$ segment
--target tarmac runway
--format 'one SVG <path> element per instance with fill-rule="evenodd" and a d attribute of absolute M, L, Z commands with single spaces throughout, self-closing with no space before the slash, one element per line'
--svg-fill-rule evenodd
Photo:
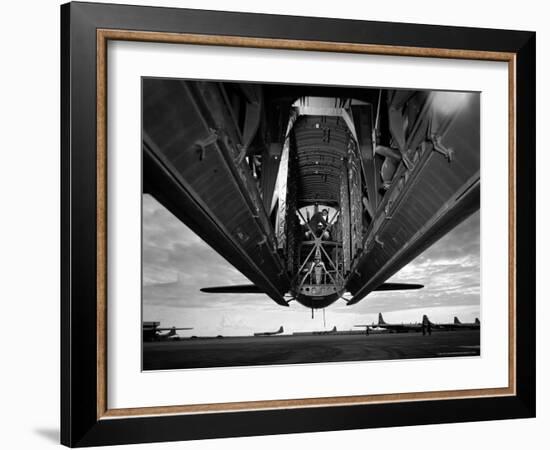
<path fill-rule="evenodd" d="M 285 335 L 258 337 L 236 337 L 184 339 L 178 341 L 148 342 L 143 343 L 143 370 L 156 370 L 282 364 L 357 361 L 476 356 L 480 356 L 480 330 L 461 330 L 459 331 L 440 331 L 424 336 L 420 333 L 374 334 L 367 335 L 361 334 L 347 335 L 343 334 L 308 336 L 299 336 Z"/>

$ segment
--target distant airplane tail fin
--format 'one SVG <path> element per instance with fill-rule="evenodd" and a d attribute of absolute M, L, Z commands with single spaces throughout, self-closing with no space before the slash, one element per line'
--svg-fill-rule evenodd
<path fill-rule="evenodd" d="M 458 317 L 455 316 L 454 319 L 454 324 L 459 325 L 457 324 L 461 324 L 461 322 L 458 318 Z"/>
<path fill-rule="evenodd" d="M 378 324 L 381 325 L 387 324 L 386 323 L 383 318 L 382 313 L 379 313 L 378 320 Z"/>
<path fill-rule="evenodd" d="M 480 325 L 480 320 L 477 318 L 475 318 L 475 324 Z"/>
<path fill-rule="evenodd" d="M 283 326 L 279 326 L 281 327 L 279 328 L 278 333 L 283 333 L 284 331 L 284 327 Z"/>
<path fill-rule="evenodd" d="M 331 331 L 333 332 L 337 332 L 337 328 L 335 325 Z"/>

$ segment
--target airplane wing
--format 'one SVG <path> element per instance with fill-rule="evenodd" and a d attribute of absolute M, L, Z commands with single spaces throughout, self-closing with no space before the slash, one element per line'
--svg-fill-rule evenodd
<path fill-rule="evenodd" d="M 144 192 L 151 194 L 172 213 L 229 262 L 280 305 L 289 306 L 282 296 L 289 286 L 289 280 L 280 257 L 273 250 L 276 246 L 274 231 L 246 159 L 247 154 L 241 150 L 251 148 L 250 141 L 256 130 L 246 133 L 236 128 L 229 114 L 211 114 L 212 111 L 227 111 L 225 90 L 220 83 L 170 81 L 143 79 L 143 174 Z M 253 85 L 243 96 L 248 118 L 254 117 L 261 94 L 259 86 Z"/>
<path fill-rule="evenodd" d="M 422 289 L 424 286 L 420 284 L 406 283 L 383 283 L 373 290 L 375 291 L 387 291 L 408 290 Z"/>
<path fill-rule="evenodd" d="M 254 294 L 265 293 L 259 287 L 253 284 L 247 284 L 245 285 L 240 285 L 220 286 L 200 288 L 201 292 L 208 293 L 242 294 Z M 422 284 L 402 283 L 383 283 L 373 291 L 386 291 L 409 290 L 420 289 L 424 287 Z"/>
<path fill-rule="evenodd" d="M 201 288 L 201 292 L 208 293 L 216 293 L 237 294 L 254 293 L 252 294 L 266 293 L 257 286 L 253 284 L 247 284 L 245 285 L 218 286 L 213 287 L 209 287 Z"/>
<path fill-rule="evenodd" d="M 421 329 L 422 325 L 420 324 L 387 324 L 383 325 L 379 325 L 380 327 L 385 328 L 389 330 L 400 331 L 412 331 Z"/>

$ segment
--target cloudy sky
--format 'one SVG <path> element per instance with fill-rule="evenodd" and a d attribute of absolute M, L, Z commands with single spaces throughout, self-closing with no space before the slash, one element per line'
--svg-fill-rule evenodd
<path fill-rule="evenodd" d="M 160 321 L 163 326 L 194 327 L 193 332 L 179 331 L 180 335 L 246 335 L 254 332 L 275 330 L 282 324 L 287 332 L 325 329 L 321 310 L 317 311 L 313 320 L 310 310 L 295 302 L 287 308 L 278 305 L 266 295 L 246 294 L 208 294 L 200 292 L 200 287 L 249 283 L 247 279 L 162 206 L 151 196 L 143 195 L 143 321 Z M 325 310 L 326 330 L 336 326 L 340 330 L 351 329 L 354 324 L 375 322 L 380 311 L 387 322 L 418 322 L 425 313 L 435 322 L 450 322 L 456 314 L 463 322 L 472 322 L 480 310 L 480 268 L 479 211 L 469 218 L 395 275 L 389 281 L 425 284 L 425 289 L 414 291 L 372 293 L 355 305 L 347 307 L 341 299 Z"/>

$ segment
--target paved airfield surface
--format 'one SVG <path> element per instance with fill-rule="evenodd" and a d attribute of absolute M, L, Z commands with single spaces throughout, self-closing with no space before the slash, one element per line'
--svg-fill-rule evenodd
<path fill-rule="evenodd" d="M 478 356 L 480 352 L 480 330 L 462 330 L 433 332 L 431 336 L 416 332 L 391 334 L 349 335 L 342 334 L 330 335 L 299 336 L 285 335 L 258 337 L 235 337 L 184 339 L 177 341 L 143 343 L 143 370 L 152 370 L 280 364 L 381 360 L 467 356 Z"/>

